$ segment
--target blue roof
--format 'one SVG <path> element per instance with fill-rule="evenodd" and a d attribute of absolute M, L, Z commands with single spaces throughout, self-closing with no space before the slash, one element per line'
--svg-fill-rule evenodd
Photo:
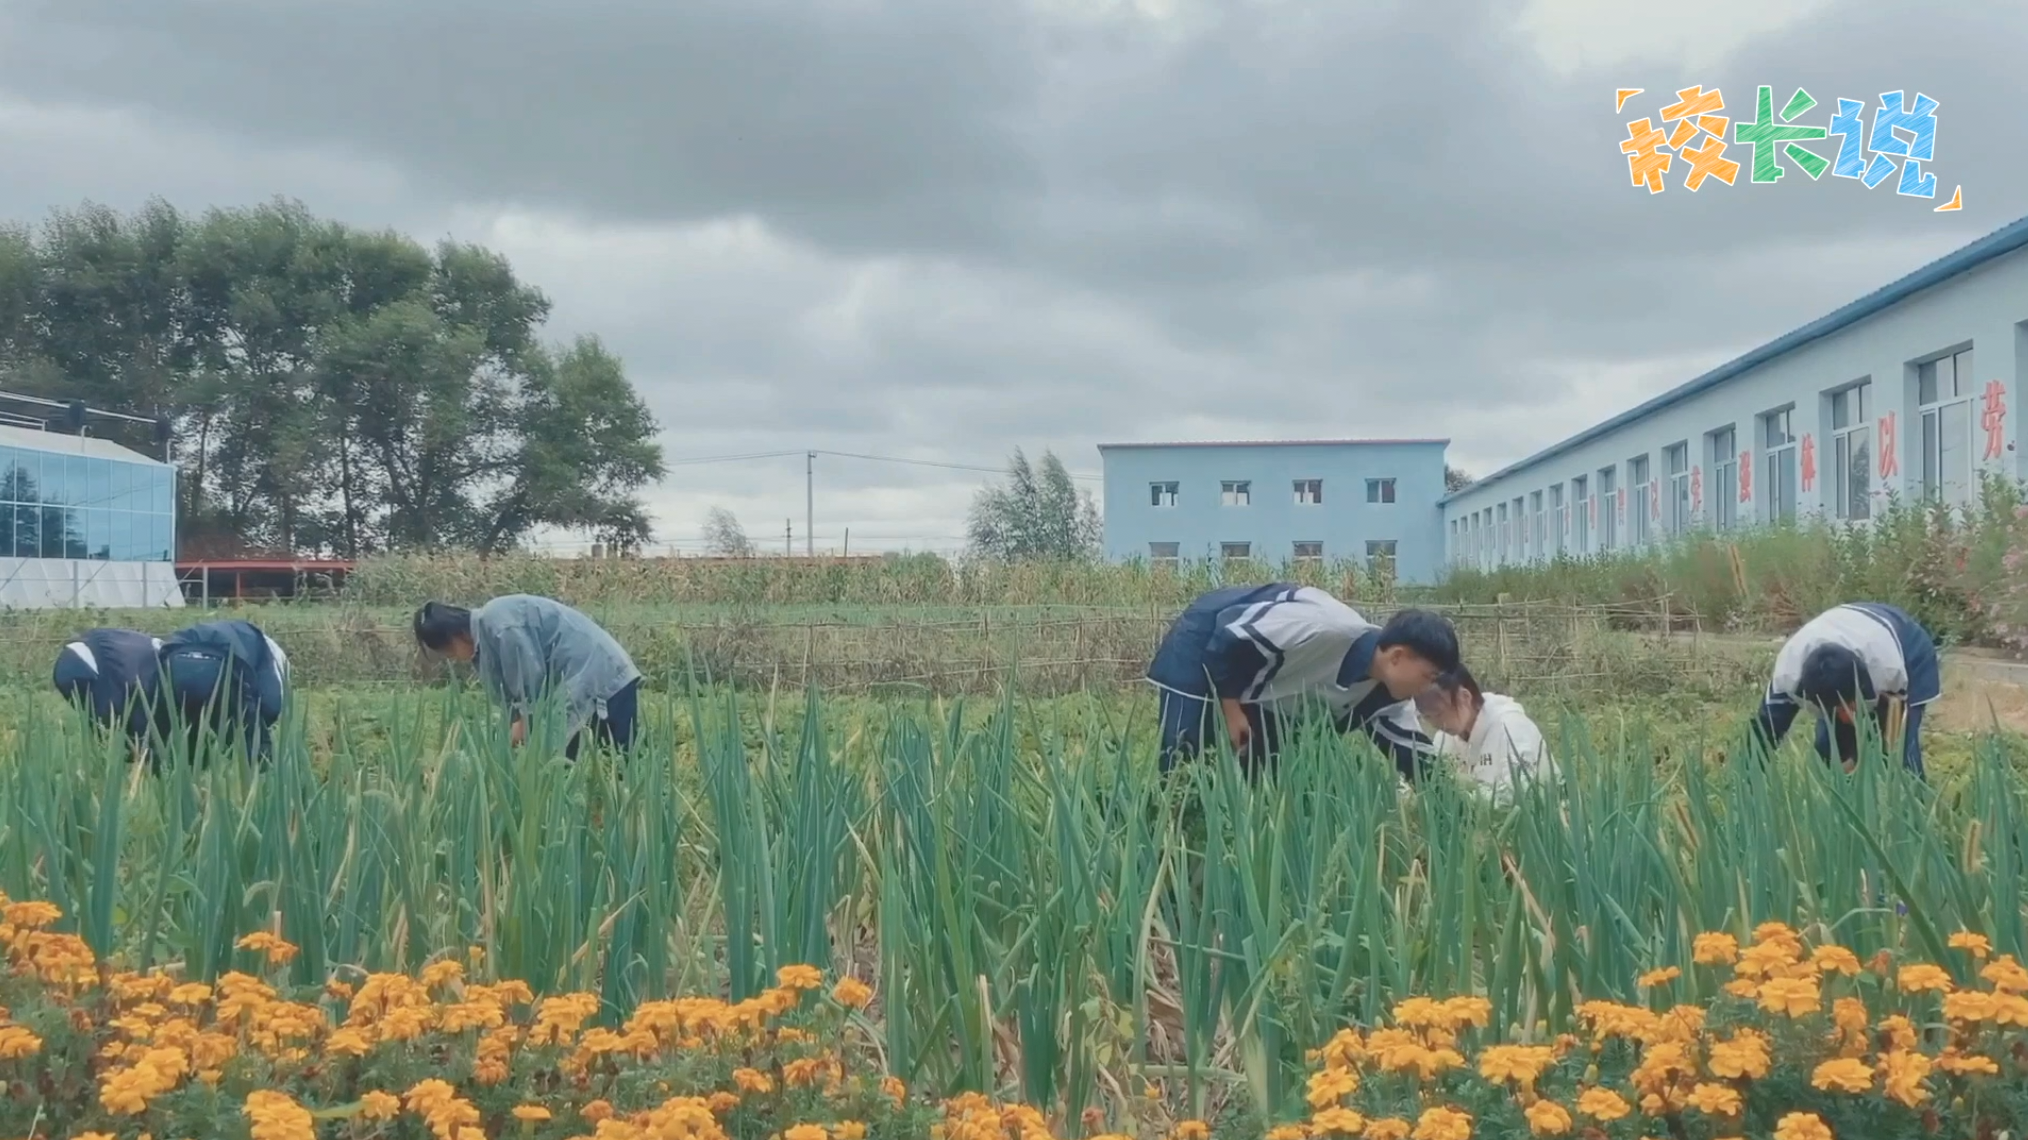
<path fill-rule="evenodd" d="M 1866 319 L 1918 293 L 2028 245 L 2028 217 L 2023 217 L 1873 292 L 1652 399 L 1442 497 L 1440 505 L 1603 436 L 1644 417 L 1716 387 L 1774 359 Z"/>

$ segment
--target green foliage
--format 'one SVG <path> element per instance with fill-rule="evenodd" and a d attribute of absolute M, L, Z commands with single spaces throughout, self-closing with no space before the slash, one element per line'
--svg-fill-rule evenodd
<path fill-rule="evenodd" d="M 96 205 L 56 213 L 38 230 L 0 230 L 0 366 L 28 393 L 173 418 L 182 477 L 182 540 L 195 553 L 270 550 L 345 556 L 444 548 L 505 552 L 538 526 L 586 531 L 623 548 L 639 545 L 649 529 L 637 492 L 662 472 L 655 425 L 615 357 L 591 337 L 553 348 L 539 340 L 550 303 L 495 253 L 448 241 L 431 251 L 394 232 L 366 232 L 312 216 L 299 203 L 279 202 L 188 217 L 157 201 L 129 217 Z"/>
<path fill-rule="evenodd" d="M 976 556 L 1002 561 L 1086 562 L 1098 556 L 1103 531 L 1097 510 L 1088 493 L 1079 491 L 1058 457 L 1046 450 L 1038 471 L 1018 448 L 1009 464 L 1007 484 L 984 487 L 975 496 L 968 525 L 971 550 Z"/>

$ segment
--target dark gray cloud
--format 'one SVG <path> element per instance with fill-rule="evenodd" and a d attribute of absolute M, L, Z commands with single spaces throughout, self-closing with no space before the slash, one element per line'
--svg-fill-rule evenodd
<path fill-rule="evenodd" d="M 1096 470 L 1091 444 L 1109 438 L 1355 434 L 1452 435 L 1455 461 L 1482 470 L 1509 461 L 1843 303 L 2011 218 L 2028 168 L 2011 115 L 2020 87 L 2004 45 L 2028 36 L 2021 5 L 1712 1 L 1701 23 L 1759 29 L 1699 48 L 1591 0 L 1421 0 L 1366 4 L 1180 0 L 1158 18 L 1127 4 L 952 4 L 934 0 L 491 0 L 264 0 L 0 0 L 0 208 L 29 216 L 85 195 L 125 205 L 158 191 L 189 207 L 290 194 L 337 216 L 493 243 L 556 299 L 559 332 L 598 331 L 622 352 L 664 423 L 672 457 L 815 447 L 993 465 L 1017 444 Z M 1624 125 L 1693 83 L 1723 89 L 1728 117 L 1749 117 L 1757 84 L 1812 91 L 1823 123 L 1835 99 L 1917 89 L 1941 100 L 1936 176 L 1968 195 L 1962 214 L 1832 177 L 1684 190 L 1680 166 L 1656 196 L 1628 186 Z M 958 532 L 970 474 L 839 460 L 822 463 L 836 529 L 942 537 Z M 672 535 L 693 534 L 705 503 L 801 516 L 801 462 L 677 468 L 657 499 Z M 1612 88 L 1648 88 L 1616 115 Z"/>

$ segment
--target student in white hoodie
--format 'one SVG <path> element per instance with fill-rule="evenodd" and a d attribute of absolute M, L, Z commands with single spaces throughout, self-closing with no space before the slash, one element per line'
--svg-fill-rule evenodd
<path fill-rule="evenodd" d="M 1518 772 L 1525 771 L 1529 779 L 1549 778 L 1555 770 L 1541 731 L 1518 702 L 1507 696 L 1484 692 L 1469 671 L 1461 664 L 1416 699 L 1416 710 L 1423 723 L 1437 731 L 1436 745 L 1440 753 L 1453 759 L 1462 768 L 1462 774 L 1501 802 L 1510 798 Z"/>

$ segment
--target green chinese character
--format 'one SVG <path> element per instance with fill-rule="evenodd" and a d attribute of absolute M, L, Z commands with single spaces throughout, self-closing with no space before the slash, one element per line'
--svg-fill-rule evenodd
<path fill-rule="evenodd" d="M 1785 174 L 1778 157 L 1784 153 L 1813 180 L 1819 179 L 1830 164 L 1829 160 L 1802 146 L 1796 140 L 1827 139 L 1828 128 L 1785 124 L 1816 106 L 1816 100 L 1800 87 L 1783 108 L 1781 122 L 1777 122 L 1772 101 L 1772 87 L 1760 86 L 1757 93 L 1755 120 L 1734 124 L 1735 142 L 1751 147 L 1752 157 L 1750 182 L 1769 183 L 1778 181 Z"/>

